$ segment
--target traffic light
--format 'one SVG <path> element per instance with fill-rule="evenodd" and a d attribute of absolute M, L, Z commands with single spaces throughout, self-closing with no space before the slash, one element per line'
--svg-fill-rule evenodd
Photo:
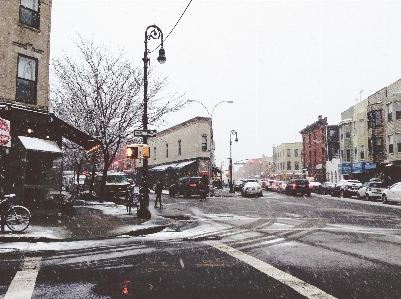
<path fill-rule="evenodd" d="M 145 158 L 149 158 L 150 156 L 150 146 L 146 144 L 142 144 L 144 145 L 139 145 L 137 146 L 142 146 L 142 153 L 141 157 Z"/>
<path fill-rule="evenodd" d="M 137 144 L 133 144 L 131 145 L 127 145 L 126 148 L 126 154 L 127 158 L 133 159 L 137 159 L 138 157 L 138 146 Z"/>

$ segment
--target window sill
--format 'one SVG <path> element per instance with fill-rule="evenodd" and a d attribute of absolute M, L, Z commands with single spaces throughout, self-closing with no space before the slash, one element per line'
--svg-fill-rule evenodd
<path fill-rule="evenodd" d="M 27 29 L 33 31 L 37 33 L 41 33 L 41 30 L 30 26 L 20 22 L 19 21 L 18 26 L 19 26 L 25 29 Z"/>

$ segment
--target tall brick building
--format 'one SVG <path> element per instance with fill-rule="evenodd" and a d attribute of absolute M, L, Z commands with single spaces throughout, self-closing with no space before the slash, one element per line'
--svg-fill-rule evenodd
<path fill-rule="evenodd" d="M 0 177 L 0 191 L 7 193 L 16 193 L 18 202 L 27 206 L 40 207 L 52 192 L 57 192 L 61 187 L 60 171 L 57 172 L 53 162 L 62 157 L 62 137 L 66 138 L 88 150 L 99 144 L 96 140 L 59 119 L 48 111 L 49 103 L 49 72 L 51 9 L 52 4 L 51 0 L 22 0 L 18 1 L 0 1 L 0 151 L 0 167 L 6 178 Z"/>
<path fill-rule="evenodd" d="M 312 178 L 313 176 L 313 180 L 321 182 L 326 180 L 326 169 L 327 151 L 326 153 L 327 145 L 326 131 L 327 123 L 327 117 L 323 118 L 320 114 L 317 121 L 301 130 L 300 133 L 302 135 L 303 149 L 303 168 L 306 169 L 307 167 L 307 177 Z"/>

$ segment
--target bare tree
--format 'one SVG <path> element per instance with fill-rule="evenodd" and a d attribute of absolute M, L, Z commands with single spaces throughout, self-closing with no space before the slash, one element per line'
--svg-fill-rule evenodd
<path fill-rule="evenodd" d="M 114 55 L 109 47 L 96 45 L 93 42 L 80 37 L 76 44 L 79 51 L 79 57 L 69 57 L 66 53 L 60 58 L 53 60 L 54 77 L 51 76 L 52 87 L 51 102 L 53 112 L 60 118 L 101 141 L 102 145 L 100 149 L 103 166 L 103 175 L 100 188 L 100 196 L 102 201 L 104 192 L 107 171 L 115 158 L 119 148 L 125 141 L 134 139 L 133 130 L 142 128 L 143 98 L 143 71 L 137 67 L 129 60 L 125 58 L 122 51 Z M 150 79 L 148 87 L 148 111 L 149 123 L 156 125 L 162 123 L 166 114 L 179 110 L 186 104 L 182 96 L 167 94 L 161 95 L 167 84 L 167 78 L 156 77 L 151 69 L 148 75 Z"/>

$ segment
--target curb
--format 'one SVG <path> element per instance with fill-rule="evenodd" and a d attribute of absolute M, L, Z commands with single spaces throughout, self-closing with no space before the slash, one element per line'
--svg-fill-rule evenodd
<path fill-rule="evenodd" d="M 113 235 L 98 237 L 81 239 L 67 238 L 49 238 L 45 237 L 13 236 L 0 236 L 0 242 L 4 243 L 21 242 L 37 243 L 40 242 L 48 243 L 53 242 L 71 242 L 97 240 L 102 240 L 114 238 L 124 236 L 139 236 L 151 234 L 159 232 L 168 227 L 171 224 L 166 224 L 164 225 L 158 225 L 145 228 L 140 228 L 136 230 L 132 230 L 128 232 L 121 233 Z"/>

